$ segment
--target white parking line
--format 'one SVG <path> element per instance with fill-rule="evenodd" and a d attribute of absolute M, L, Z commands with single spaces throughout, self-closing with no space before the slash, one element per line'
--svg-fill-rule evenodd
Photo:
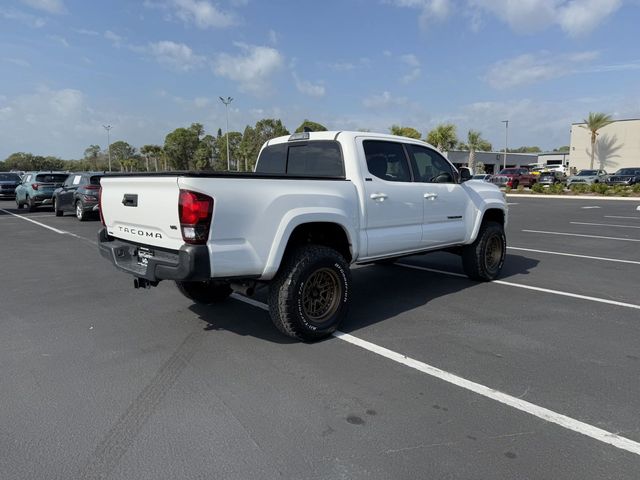
<path fill-rule="evenodd" d="M 620 238 L 616 237 L 612 237 L 591 235 L 579 234 L 560 232 L 551 232 L 547 231 L 531 230 L 523 229 L 522 232 L 533 233 L 539 233 L 543 234 L 558 235 L 571 236 L 592 238 L 614 240 L 636 242 L 640 242 L 640 239 Z"/>
<path fill-rule="evenodd" d="M 0 209 L 0 211 L 10 215 L 35 224 L 47 229 L 51 230 L 59 234 L 67 234 L 70 233 L 47 225 L 37 221 L 33 220 L 30 218 L 20 215 L 18 215 L 3 209 Z"/>
<path fill-rule="evenodd" d="M 47 218 L 51 217 L 51 215 L 30 215 L 29 218 Z M 0 216 L 0 219 L 6 218 L 10 218 L 11 217 L 5 216 Z M 0 211 L 6 211 L 1 209 L 0 209 Z"/>
<path fill-rule="evenodd" d="M 97 242 L 91 240 L 82 236 L 75 234 L 71 232 L 58 229 L 37 221 L 31 219 L 31 218 L 16 214 L 0 208 L 0 211 L 17 218 L 30 222 L 39 226 L 50 230 L 62 235 L 68 235 L 92 244 L 97 246 Z"/>
<path fill-rule="evenodd" d="M 601 257 L 583 255 L 575 254 L 560 252 L 546 251 L 542 250 L 525 248 L 517 247 L 507 247 L 508 250 L 516 250 L 547 254 L 564 256 L 581 258 L 604 261 L 624 263 L 635 264 L 640 264 L 640 261 L 625 260 Z"/>
<path fill-rule="evenodd" d="M 598 297 L 594 297 L 556 290 L 532 286 L 499 280 L 493 280 L 488 283 L 494 283 L 513 287 L 537 291 L 556 295 L 563 296 L 607 304 L 640 310 L 640 305 L 616 301 Z M 395 265 L 413 269 L 443 274 L 458 277 L 467 278 L 467 276 L 463 274 L 455 273 L 437 269 L 401 263 L 396 263 Z"/>
<path fill-rule="evenodd" d="M 595 223 L 579 222 L 572 222 L 574 221 L 568 223 L 572 224 L 579 225 L 602 226 L 614 227 L 623 228 L 629 228 L 640 229 L 640 226 L 631 226 L 627 225 L 609 224 Z"/>
<path fill-rule="evenodd" d="M 337 331 L 332 335 L 338 339 L 359 347 L 368 351 L 459 387 L 516 409 L 567 429 L 640 456 L 640 443 L 607 431 L 526 401 L 464 378 L 378 345 L 344 332 Z M 268 311 L 268 306 L 261 302 L 234 294 L 233 298 Z"/>
<path fill-rule="evenodd" d="M 629 219 L 640 220 L 640 217 L 636 216 L 624 216 L 608 215 L 604 215 L 605 218 L 612 218 L 625 219 Z"/>

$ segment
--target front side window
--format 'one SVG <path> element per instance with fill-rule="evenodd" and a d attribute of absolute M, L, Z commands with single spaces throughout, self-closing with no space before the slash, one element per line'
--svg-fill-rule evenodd
<path fill-rule="evenodd" d="M 363 144 L 368 169 L 370 173 L 378 178 L 388 181 L 401 182 L 411 182 L 411 174 L 402 143 L 372 140 L 365 140 Z"/>
<path fill-rule="evenodd" d="M 416 181 L 430 183 L 455 183 L 455 177 L 453 169 L 447 160 L 435 151 L 422 146 L 409 144 L 407 147 L 410 153 L 412 159 L 414 170 L 416 174 Z"/>

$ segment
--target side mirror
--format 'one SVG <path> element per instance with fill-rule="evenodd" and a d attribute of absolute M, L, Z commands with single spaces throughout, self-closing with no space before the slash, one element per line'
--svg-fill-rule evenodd
<path fill-rule="evenodd" d="M 459 171 L 460 175 L 460 181 L 461 183 L 469 180 L 473 177 L 472 176 L 471 170 L 467 167 L 460 167 Z"/>

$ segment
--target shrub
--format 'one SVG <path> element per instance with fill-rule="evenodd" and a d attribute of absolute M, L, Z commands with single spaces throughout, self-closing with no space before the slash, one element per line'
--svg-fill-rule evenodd
<path fill-rule="evenodd" d="M 522 185 L 518 185 L 517 190 L 520 194 L 521 193 L 523 192 L 525 187 Z"/>
<path fill-rule="evenodd" d="M 559 183 L 551 185 L 548 189 L 548 194 L 562 194 L 564 191 L 564 185 L 560 183 Z"/>
<path fill-rule="evenodd" d="M 545 191 L 544 186 L 538 183 L 536 183 L 531 187 L 531 191 L 538 193 L 542 193 Z"/>
<path fill-rule="evenodd" d="M 513 189 L 509 186 L 506 186 L 505 189 L 505 193 L 510 193 L 512 190 Z"/>
<path fill-rule="evenodd" d="M 595 183 L 591 185 L 590 190 L 594 193 L 605 194 L 606 192 L 609 188 L 606 184 L 602 183 Z"/>
<path fill-rule="evenodd" d="M 573 184 L 570 186 L 570 190 L 574 193 L 579 194 L 586 193 L 591 191 L 590 185 L 584 184 Z"/>
<path fill-rule="evenodd" d="M 636 193 L 640 193 L 640 183 L 636 183 L 636 184 L 632 186 L 632 192 Z"/>

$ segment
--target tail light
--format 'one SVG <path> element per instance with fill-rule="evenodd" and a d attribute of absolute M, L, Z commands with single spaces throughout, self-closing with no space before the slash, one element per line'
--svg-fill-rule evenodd
<path fill-rule="evenodd" d="M 99 187 L 98 198 L 99 212 L 100 220 L 103 226 L 107 226 L 106 225 L 104 218 L 102 208 L 102 201 L 101 203 L 102 195 L 102 188 L 101 186 Z"/>
<path fill-rule="evenodd" d="M 183 240 L 187 243 L 192 244 L 204 244 L 207 242 L 211 223 L 214 201 L 212 197 L 196 192 L 185 190 L 180 190 L 178 210 Z"/>
<path fill-rule="evenodd" d="M 39 186 L 39 184 L 38 183 L 35 183 L 31 184 L 32 189 L 34 190 L 38 190 Z"/>

